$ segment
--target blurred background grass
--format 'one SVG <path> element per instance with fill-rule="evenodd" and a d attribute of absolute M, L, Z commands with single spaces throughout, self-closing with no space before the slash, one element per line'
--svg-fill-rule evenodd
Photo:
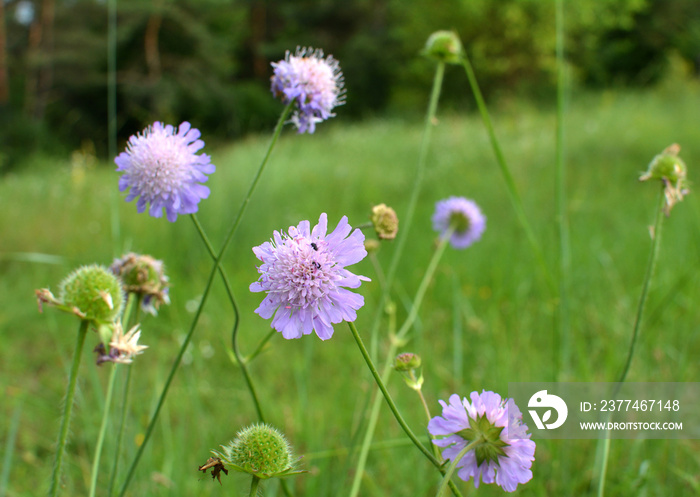
<path fill-rule="evenodd" d="M 3 215 L 0 219 L 0 327 L 3 331 L 0 436 L 14 442 L 6 496 L 41 495 L 50 470 L 62 396 L 78 322 L 49 308 L 38 314 L 32 290 L 56 285 L 75 266 L 94 262 L 109 264 L 113 257 L 132 249 L 164 260 L 172 283 L 171 304 L 142 322 L 142 341 L 150 348 L 135 361 L 130 416 L 125 449 L 130 462 L 203 287 L 211 263 L 189 219 L 181 217 L 173 224 L 141 214 L 117 192 L 117 173 L 85 153 L 66 158 L 37 158 L 20 172 L 6 174 L 0 181 Z M 434 414 L 438 412 L 437 400 L 486 388 L 506 395 L 509 381 L 549 381 L 554 373 L 553 304 L 511 207 L 480 119 L 443 111 L 433 135 L 427 173 L 407 251 L 398 272 L 402 291 L 412 297 L 435 245 L 430 219 L 435 201 L 454 194 L 477 200 L 489 220 L 483 240 L 464 252 L 448 250 L 422 306 L 415 339 L 404 349 L 423 355 L 426 397 Z M 572 254 L 571 337 L 573 355 L 563 377 L 573 381 L 613 381 L 623 365 L 644 273 L 658 187 L 635 181 L 654 155 L 673 142 L 680 143 L 692 182 L 700 154 L 700 88 L 694 83 L 673 80 L 653 90 L 577 92 L 566 110 L 568 186 Z M 247 290 L 257 276 L 251 247 L 269 239 L 274 231 L 327 212 L 331 226 L 344 214 L 353 226 L 364 223 L 373 204 L 385 202 L 402 214 L 413 177 L 422 128 L 420 120 L 381 119 L 344 124 L 341 115 L 310 136 L 298 136 L 288 130 L 281 139 L 224 262 L 240 304 L 242 351 L 249 351 L 269 329 L 269 323 L 253 313 L 261 298 Z M 344 495 L 354 460 L 343 451 L 354 444 L 366 395 L 375 387 L 345 325 L 338 325 L 332 340 L 322 342 L 314 337 L 285 342 L 279 335 L 251 367 L 268 420 L 285 432 L 310 472 L 291 481 L 298 495 Z M 221 487 L 195 471 L 214 447 L 226 442 L 256 417 L 238 369 L 229 359 L 232 312 L 218 280 L 128 494 L 133 496 L 228 495 L 246 491 L 248 479 L 230 474 Z M 700 344 L 698 332 L 700 205 L 694 192 L 675 208 L 665 223 L 660 257 L 629 381 L 698 381 Z M 528 213 L 553 269 L 557 258 L 554 216 L 554 109 L 505 100 L 494 114 L 495 125 Z M 613 440 L 608 473 L 608 495 L 697 495 L 700 446 L 695 440 Z M 206 150 L 218 170 L 210 179 L 211 197 L 200 204 L 199 218 L 217 247 L 263 155 L 269 137 L 263 134 Z M 592 474 L 595 440 L 539 441 L 531 481 L 517 490 L 520 495 L 586 495 Z M 85 494 L 108 372 L 85 354 L 66 468 L 66 495 Z M 432 495 L 439 476 L 414 448 L 402 444 L 371 453 L 362 495 Z M 352 269 L 375 280 L 359 289 L 367 301 L 356 322 L 361 333 L 369 331 L 379 293 L 376 275 L 368 258 Z M 426 426 L 416 397 L 395 377 L 388 386 L 415 432 Z M 393 419 L 383 411 L 376 440 L 403 440 L 403 435 Z M 101 481 L 105 484 L 111 465 L 112 432 L 104 457 Z M 462 328 L 463 350 L 453 351 L 453 328 Z M 377 255 L 385 267 L 393 250 L 390 242 Z M 502 495 L 502 489 L 484 485 L 479 495 Z M 273 496 L 278 484 L 270 482 L 264 489 Z M 18 430 L 11 427 L 14 413 L 20 413 Z M 459 485 L 469 496 L 472 483 Z"/>

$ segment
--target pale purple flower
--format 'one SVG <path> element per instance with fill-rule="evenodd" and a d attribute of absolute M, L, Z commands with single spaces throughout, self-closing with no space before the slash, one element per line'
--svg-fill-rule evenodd
<path fill-rule="evenodd" d="M 320 216 L 318 224 L 311 229 L 309 221 L 301 221 L 297 227 L 290 227 L 287 233 L 275 231 L 272 240 L 253 248 L 253 252 L 262 263 L 258 268 L 260 279 L 250 285 L 251 292 L 266 292 L 267 294 L 255 312 L 265 319 L 273 318 L 270 326 L 282 333 L 285 339 L 299 338 L 314 331 L 324 341 L 333 335 L 332 324 L 344 321 L 353 322 L 356 318 L 356 311 L 365 304 L 363 297 L 346 289 L 359 287 L 362 282 L 370 279 L 350 273 L 345 267 L 361 261 L 367 254 L 364 245 L 364 234 L 358 229 L 352 232 L 346 216 L 342 218 L 333 232 L 327 235 L 327 216 L 324 212 Z"/>
<path fill-rule="evenodd" d="M 192 128 L 188 122 L 183 122 L 178 129 L 160 122 L 156 122 L 141 133 L 130 137 L 126 151 L 116 157 L 117 171 L 124 172 L 119 181 L 120 192 L 130 188 L 126 201 L 130 201 L 137 197 L 137 212 L 143 212 L 150 203 L 149 214 L 154 217 L 161 217 L 164 208 L 168 220 L 174 222 L 179 214 L 190 214 L 197 211 L 199 200 L 209 197 L 210 189 L 202 184 L 208 180 L 207 174 L 214 173 L 215 167 L 207 154 L 196 154 L 204 145 L 199 130 Z"/>
<path fill-rule="evenodd" d="M 436 203 L 435 211 L 432 218 L 433 228 L 440 233 L 444 237 L 452 224 L 454 227 L 454 231 L 450 238 L 451 245 L 456 249 L 464 249 L 480 239 L 486 227 L 486 219 L 476 203 L 463 197 L 456 197 L 454 196 Z"/>
<path fill-rule="evenodd" d="M 337 60 L 330 56 L 324 58 L 322 49 L 306 48 L 297 48 L 296 54 L 292 55 L 287 50 L 285 59 L 272 64 L 274 70 L 274 74 L 271 79 L 271 92 L 285 103 L 295 102 L 296 108 L 291 118 L 291 122 L 297 127 L 299 133 L 314 133 L 315 125 L 335 115 L 332 111 L 333 107 L 344 104 L 343 76 Z"/>
<path fill-rule="evenodd" d="M 518 484 L 524 484 L 532 478 L 531 466 L 534 460 L 535 444 L 527 433 L 527 427 L 522 421 L 522 414 L 512 399 L 503 399 L 497 393 L 484 391 L 480 394 L 476 391 L 471 393 L 471 403 L 465 398 L 461 399 L 456 393 L 449 397 L 450 403 L 439 400 L 443 408 L 442 415 L 432 418 L 427 427 L 432 436 L 445 437 L 432 440 L 435 445 L 446 448 L 441 452 L 444 459 L 453 460 L 468 444 L 477 441 L 473 449 L 468 451 L 457 464 L 458 475 L 464 482 L 474 477 L 474 484 L 477 489 L 481 481 L 488 484 L 494 482 L 508 492 L 515 491 Z"/>

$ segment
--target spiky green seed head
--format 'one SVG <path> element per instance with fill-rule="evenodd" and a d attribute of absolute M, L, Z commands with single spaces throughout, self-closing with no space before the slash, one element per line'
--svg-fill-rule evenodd
<path fill-rule="evenodd" d="M 78 268 L 64 279 L 59 286 L 59 301 L 63 307 L 79 316 L 83 319 L 93 321 L 100 324 L 113 322 L 121 313 L 124 302 L 122 285 L 119 279 L 106 267 L 95 264 Z"/>
<path fill-rule="evenodd" d="M 291 446 L 281 432 L 269 425 L 262 423 L 249 426 L 238 432 L 234 440 L 227 446 L 223 447 L 223 453 L 215 453 L 226 463 L 241 471 L 248 473 L 262 479 L 285 475 L 292 469 L 293 459 Z"/>
<path fill-rule="evenodd" d="M 440 30 L 430 35 L 423 50 L 423 54 L 429 57 L 442 62 L 454 64 L 461 64 L 463 56 L 463 48 L 459 36 L 453 31 Z"/>

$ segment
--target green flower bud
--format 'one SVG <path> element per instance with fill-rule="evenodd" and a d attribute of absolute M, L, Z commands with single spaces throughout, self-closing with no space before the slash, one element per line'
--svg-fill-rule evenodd
<path fill-rule="evenodd" d="M 422 362 L 421 357 L 414 353 L 410 353 L 408 352 L 400 354 L 395 358 L 394 367 L 395 371 L 407 371 L 417 369 L 421 366 Z"/>
<path fill-rule="evenodd" d="M 412 353 L 402 353 L 395 358 L 394 369 L 398 372 L 402 374 L 404 380 L 409 387 L 416 391 L 420 391 L 422 387 L 424 379 L 420 369 L 422 362 L 421 358 L 419 355 Z"/>
<path fill-rule="evenodd" d="M 211 451 L 225 465 L 231 466 L 236 470 L 250 474 L 261 479 L 284 476 L 299 473 L 299 471 L 295 471 L 292 450 L 290 445 L 284 436 L 276 429 L 269 425 L 262 423 L 247 427 L 238 432 L 235 438 L 226 446 L 222 446 L 223 452 Z"/>
<path fill-rule="evenodd" d="M 126 292 L 139 295 L 142 299 L 142 305 L 145 311 L 155 315 L 160 305 L 169 303 L 168 289 L 169 281 L 165 273 L 162 261 L 157 260 L 150 256 L 133 253 L 128 253 L 121 258 L 115 259 L 109 270 L 121 278 Z"/>
<path fill-rule="evenodd" d="M 429 57 L 445 63 L 458 64 L 462 63 L 463 52 L 463 48 L 458 35 L 452 31 L 441 30 L 430 35 L 423 50 L 423 54 Z"/>
<path fill-rule="evenodd" d="M 372 212 L 371 221 L 379 239 L 393 239 L 397 236 L 399 220 L 394 209 L 383 204 L 380 204 L 373 207 Z"/>
<path fill-rule="evenodd" d="M 661 153 L 655 156 L 650 163 L 646 172 L 640 176 L 639 181 L 646 181 L 652 179 L 657 179 L 662 181 L 664 185 L 664 194 L 666 199 L 665 212 L 668 216 L 672 207 L 683 199 L 683 196 L 689 193 L 687 177 L 687 168 L 684 162 L 678 155 L 681 147 L 677 144 L 672 144 Z"/>
<path fill-rule="evenodd" d="M 379 251 L 380 247 L 380 243 L 378 240 L 372 239 L 365 239 L 364 245 L 367 252 L 370 253 L 375 253 Z"/>

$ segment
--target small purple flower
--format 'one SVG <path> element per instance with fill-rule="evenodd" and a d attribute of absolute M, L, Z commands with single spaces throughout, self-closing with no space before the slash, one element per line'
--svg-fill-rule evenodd
<path fill-rule="evenodd" d="M 480 239 L 486 227 L 486 219 L 476 203 L 463 197 L 456 197 L 454 196 L 436 203 L 436 208 L 432 218 L 433 228 L 444 236 L 452 224 L 454 231 L 450 239 L 451 245 L 456 249 L 464 249 Z"/>
<path fill-rule="evenodd" d="M 291 226 L 287 233 L 275 231 L 272 240 L 253 248 L 253 252 L 262 263 L 258 268 L 260 279 L 250 285 L 251 292 L 267 292 L 266 296 L 255 312 L 265 319 L 273 318 L 271 326 L 283 334 L 285 339 L 299 338 L 314 331 L 321 340 L 329 339 L 333 333 L 332 324 L 356 320 L 356 311 L 365 304 L 363 297 L 344 288 L 358 288 L 363 280 L 370 282 L 369 278 L 351 273 L 345 267 L 361 261 L 367 254 L 364 245 L 364 234 L 358 229 L 352 232 L 346 217 L 342 218 L 333 232 L 327 235 L 327 215 L 322 213 L 318 223 L 311 231 L 309 221 L 301 221 L 297 227 Z"/>
<path fill-rule="evenodd" d="M 332 111 L 333 107 L 344 104 L 343 77 L 338 62 L 330 55 L 324 59 L 322 49 L 304 48 L 298 47 L 294 56 L 287 50 L 285 59 L 272 64 L 274 70 L 274 74 L 271 79 L 271 90 L 275 97 L 280 97 L 285 104 L 296 102 L 296 110 L 292 116 L 291 121 L 297 128 L 299 133 L 307 132 L 311 134 L 315 132 L 315 125 L 335 115 Z"/>
<path fill-rule="evenodd" d="M 508 492 L 515 491 L 518 484 L 524 484 L 532 478 L 531 465 L 534 460 L 535 444 L 527 433 L 527 427 L 522 421 L 522 414 L 512 399 L 503 399 L 497 393 L 484 391 L 480 394 L 476 391 L 471 393 L 471 404 L 466 398 L 462 399 L 456 394 L 451 395 L 449 405 L 440 400 L 443 409 L 442 416 L 437 416 L 431 419 L 428 425 L 428 431 L 434 436 L 445 437 L 432 440 L 438 447 L 447 447 L 441 452 L 445 460 L 453 459 L 469 444 L 475 443 L 473 449 L 468 451 L 457 464 L 458 475 L 464 482 L 474 477 L 474 484 L 477 489 L 481 481 L 488 484 L 494 482 Z"/>
<path fill-rule="evenodd" d="M 188 122 L 183 122 L 178 129 L 160 122 L 156 122 L 141 133 L 130 137 L 126 150 L 114 159 L 118 170 L 124 173 L 119 180 L 119 191 L 130 189 L 125 201 L 130 201 L 138 197 L 137 208 L 139 213 L 144 212 L 149 203 L 149 214 L 154 217 L 161 217 L 164 208 L 169 222 L 174 222 L 179 214 L 190 214 L 197 211 L 199 200 L 209 197 L 210 189 L 202 184 L 209 179 L 206 175 L 214 172 L 215 168 L 207 154 L 195 155 L 204 145 L 199 130 L 192 128 Z"/>

